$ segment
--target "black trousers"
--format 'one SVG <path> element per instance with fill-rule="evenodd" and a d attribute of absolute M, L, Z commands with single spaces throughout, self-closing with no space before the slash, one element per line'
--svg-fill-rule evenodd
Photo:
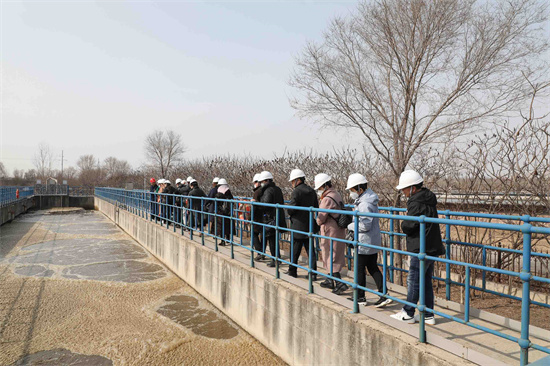
<path fill-rule="evenodd" d="M 304 239 L 294 239 L 293 248 L 291 255 L 291 261 L 294 265 L 298 263 L 298 259 L 302 251 L 304 247 L 309 258 L 313 254 L 313 258 L 312 269 L 317 271 L 317 259 L 315 249 L 315 244 L 313 244 L 313 253 L 309 252 L 309 237 Z M 289 273 L 297 274 L 297 267 L 293 266 L 289 266 Z M 307 266 L 309 268 L 309 261 Z"/>
<path fill-rule="evenodd" d="M 260 234 L 256 232 L 253 232 L 252 235 L 252 239 L 251 237 L 252 244 L 255 250 L 260 252 L 262 252 L 257 254 L 260 254 L 265 253 L 263 249 L 262 241 L 260 239 Z"/>
<path fill-rule="evenodd" d="M 271 255 L 275 257 L 280 258 L 280 249 L 275 255 L 276 249 L 275 235 L 273 235 L 267 236 L 267 234 L 265 238 L 264 238 L 267 245 L 265 246 L 269 246 L 270 251 Z"/>
<path fill-rule="evenodd" d="M 375 254 L 367 255 L 358 254 L 357 262 L 358 266 L 358 285 L 364 287 L 365 287 L 366 283 L 366 273 L 365 269 L 367 269 L 369 273 L 373 278 L 376 284 L 378 292 L 383 293 L 383 276 L 381 272 L 378 267 L 377 263 L 378 253 Z M 358 293 L 358 297 L 360 298 L 365 296 L 365 291 L 359 288 Z"/>

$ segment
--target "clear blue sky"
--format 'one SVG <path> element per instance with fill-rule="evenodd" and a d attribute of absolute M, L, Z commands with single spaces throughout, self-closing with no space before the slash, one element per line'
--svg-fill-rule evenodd
<path fill-rule="evenodd" d="M 2 119 L 0 158 L 11 175 L 14 168 L 32 168 L 32 158 L 39 143 L 44 142 L 51 146 L 57 159 L 54 167 L 59 168 L 61 149 L 65 151 L 66 165 L 74 165 L 80 155 L 93 154 L 101 159 L 111 155 L 127 160 L 135 167 L 144 160 L 143 143 L 146 135 L 156 129 L 170 128 L 182 134 L 189 149 L 188 157 L 227 153 L 269 156 L 286 148 L 292 150 L 307 146 L 322 151 L 344 145 L 359 146 L 361 138 L 347 132 L 323 131 L 310 121 L 297 119 L 287 100 L 292 91 L 287 84 L 294 59 L 307 40 L 319 40 L 333 16 L 346 14 L 354 9 L 357 1 L 170 1 L 165 2 L 77 1 L 29 1 L 1 3 Z"/>

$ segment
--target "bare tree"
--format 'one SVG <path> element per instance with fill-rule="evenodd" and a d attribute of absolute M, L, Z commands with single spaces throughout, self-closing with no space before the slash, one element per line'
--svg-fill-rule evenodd
<path fill-rule="evenodd" d="M 77 164 L 79 171 L 79 176 L 80 184 L 87 186 L 100 186 L 103 181 L 103 175 L 104 175 L 98 160 L 92 155 L 84 155 L 79 157 Z"/>
<path fill-rule="evenodd" d="M 46 143 L 42 143 L 38 146 L 38 150 L 35 154 L 33 161 L 34 166 L 35 166 L 38 177 L 40 179 L 45 183 L 45 180 L 51 175 L 52 167 L 53 156 L 50 147 Z"/>
<path fill-rule="evenodd" d="M 0 162 L 0 178 L 4 178 L 7 177 L 8 174 L 6 169 L 3 163 L 4 162 Z"/>
<path fill-rule="evenodd" d="M 180 162 L 186 150 L 186 148 L 181 139 L 181 135 L 172 130 L 160 131 L 162 130 L 157 130 L 146 137 L 145 146 L 145 151 L 146 157 L 151 165 L 153 166 L 162 177 L 167 177 L 175 166 Z"/>
<path fill-rule="evenodd" d="M 533 0 L 487 1 L 480 4 L 473 0 L 380 0 L 361 3 L 356 12 L 348 18 L 335 18 L 329 27 L 322 43 L 308 43 L 296 60 L 297 66 L 289 82 L 300 95 L 289 101 L 301 117 L 314 117 L 323 125 L 357 129 L 363 134 L 369 146 L 385 161 L 396 180 L 421 147 L 446 145 L 497 117 L 517 109 L 527 96 L 528 83 L 525 76 L 531 77 L 545 67 L 539 56 L 549 48 L 541 26 L 547 18 L 548 2 Z"/>
<path fill-rule="evenodd" d="M 121 187 L 132 173 L 132 169 L 130 165 L 127 161 L 121 160 L 114 157 L 109 157 L 104 160 L 103 167 L 104 172 L 105 176 L 105 184 L 111 187 L 115 187 L 116 186 Z"/>

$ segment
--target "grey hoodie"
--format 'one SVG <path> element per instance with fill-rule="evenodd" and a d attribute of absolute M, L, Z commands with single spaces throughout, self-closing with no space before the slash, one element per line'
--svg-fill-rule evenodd
<path fill-rule="evenodd" d="M 381 246 L 381 235 L 379 223 L 379 218 L 363 216 L 359 216 L 358 233 L 358 239 L 359 243 L 362 243 Z M 377 213 L 379 212 L 378 206 L 379 198 L 370 188 L 367 188 L 359 198 L 355 200 L 355 204 L 354 211 Z M 361 246 L 359 246 L 358 253 L 364 255 L 377 254 L 378 249 Z M 355 216 L 354 221 L 348 225 L 348 231 L 355 231 Z"/>

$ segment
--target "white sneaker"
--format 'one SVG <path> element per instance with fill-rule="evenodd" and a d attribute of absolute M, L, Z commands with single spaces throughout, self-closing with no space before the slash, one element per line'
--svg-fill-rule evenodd
<path fill-rule="evenodd" d="M 425 320 L 425 324 L 431 325 L 435 325 L 437 323 L 433 314 L 427 315 L 426 313 Z M 414 321 L 416 322 L 420 322 L 420 314 L 416 314 L 414 317 Z"/>
<path fill-rule="evenodd" d="M 395 314 L 391 315 L 389 315 L 393 318 L 406 323 L 410 324 L 414 324 L 415 322 L 415 318 L 413 317 L 408 316 L 408 315 L 405 310 L 402 309 L 401 311 Z"/>

